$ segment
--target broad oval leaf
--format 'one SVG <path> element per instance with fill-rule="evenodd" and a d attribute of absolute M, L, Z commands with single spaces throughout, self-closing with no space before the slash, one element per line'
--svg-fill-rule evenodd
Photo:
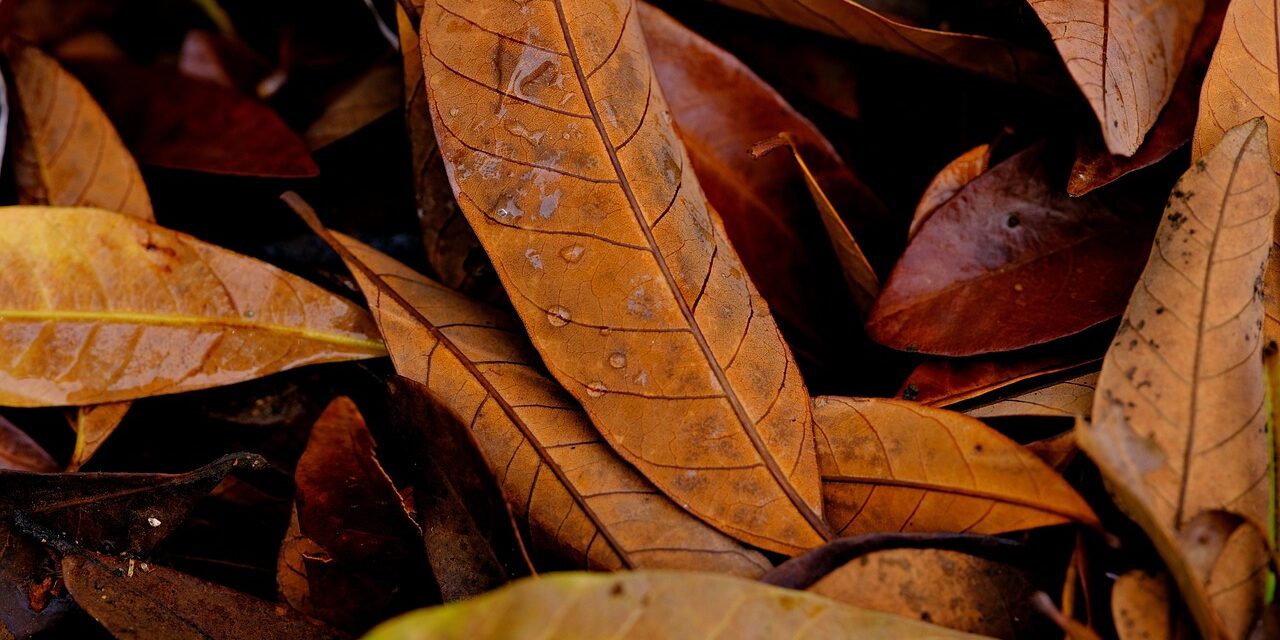
<path fill-rule="evenodd" d="M 567 557 L 591 569 L 671 568 L 726 572 L 755 578 L 769 567 L 768 561 L 681 510 L 628 466 L 603 442 L 580 407 L 541 372 L 514 318 L 464 297 L 416 273 L 392 259 L 350 238 L 329 238 L 350 267 L 385 332 L 395 368 L 403 376 L 425 384 L 441 403 L 466 421 L 515 514 L 529 523 L 532 547 Z"/>
<path fill-rule="evenodd" d="M 423 54 L 435 128 L 461 208 L 486 249 L 534 343 L 554 376 L 582 405 L 611 445 L 670 497 L 724 532 L 765 548 L 789 553 L 818 544 L 826 537 L 806 392 L 793 358 L 704 197 L 673 128 L 630 2 L 584 3 L 580 0 L 524 5 L 447 1 L 427 2 L 422 22 Z"/>
<path fill-rule="evenodd" d="M 1107 147 L 1113 153 L 1131 157 L 1136 152 L 1171 95 L 1205 5 L 1204 0 L 1030 0 L 1030 4 L 1048 29 L 1068 69 L 1098 118 Z"/>
<path fill-rule="evenodd" d="M 17 44 L 11 41 L 6 47 L 18 109 L 13 165 L 21 203 L 94 207 L 122 213 L 146 220 L 153 220 L 151 201 L 137 165 L 109 120 L 81 83 L 50 57 L 32 46 Z"/>
<path fill-rule="evenodd" d="M 819 455 L 829 522 L 843 536 L 880 531 L 954 532 L 992 534 L 1074 521 L 1097 526 L 1097 517 L 1070 485 L 1030 452 L 975 419 L 961 414 L 898 400 L 821 397 L 814 400 Z"/>
<path fill-rule="evenodd" d="M 362 309 L 297 277 L 262 262 L 209 245 L 192 237 L 114 213 L 93 209 L 30 207 L 0 208 L 0 406 L 44 406 L 109 402 L 233 383 L 308 364 L 383 356 L 385 351 L 370 318 Z"/>
<path fill-rule="evenodd" d="M 1139 271 L 1151 236 L 1145 219 L 1095 197 L 1069 198 L 1062 190 L 1056 172 L 1058 156 L 1042 143 L 1019 153 L 972 182 L 932 214 L 922 225 L 887 280 L 866 324 L 871 338 L 893 348 L 939 355 L 960 356 L 1023 348 L 1077 333 L 1119 315 Z"/>
<path fill-rule="evenodd" d="M 862 610 L 815 595 L 727 577 L 696 573 L 648 571 L 605 576 L 600 574 L 566 573 L 527 579 L 481 597 L 452 605 L 420 610 L 392 620 L 374 629 L 365 640 L 407 640 L 421 638 L 481 640 L 495 638 L 514 640 L 551 637 L 602 640 L 606 638 L 666 638 L 674 640 L 721 637 L 747 640 L 776 638 L 885 640 L 903 638 L 928 639 L 971 638 L 975 636 L 888 614 Z"/>
<path fill-rule="evenodd" d="M 1260 523 L 1269 519 L 1271 463 L 1267 431 L 1266 390 L 1260 353 L 1263 335 L 1262 280 L 1280 194 L 1269 160 L 1266 124 L 1260 118 L 1233 129 L 1216 149 L 1193 166 L 1176 185 L 1146 268 L 1102 367 L 1091 422 L 1077 425 L 1080 447 L 1097 463 L 1122 508 L 1141 525 L 1164 557 L 1203 633 L 1212 637 L 1221 624 L 1195 572 L 1190 571 L 1186 542 L 1178 540 L 1185 527 L 1200 514 L 1223 509 Z M 1265 550 L 1254 547 L 1245 573 L 1221 578 L 1243 590 L 1238 600 L 1261 602 L 1261 586 L 1247 574 L 1268 562 Z"/>
<path fill-rule="evenodd" d="M 1047 86 L 1059 73 L 1045 54 L 994 38 L 915 27 L 894 17 L 874 11 L 863 3 L 852 0 L 711 0 L 714 2 L 787 22 L 794 25 L 942 65 L 947 65 L 1007 82 L 1026 83 L 1039 87 Z"/>

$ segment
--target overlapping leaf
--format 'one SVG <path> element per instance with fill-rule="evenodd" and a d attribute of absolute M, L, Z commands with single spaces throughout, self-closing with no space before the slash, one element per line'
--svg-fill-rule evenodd
<path fill-rule="evenodd" d="M 270 266 L 162 228 L 115 213 L 93 209 L 11 207 L 0 210 L 0 405 L 39 406 L 108 402 L 232 383 L 307 364 L 381 356 L 386 353 L 365 311 L 303 280 Z"/>
<path fill-rule="evenodd" d="M 1277 8 L 1274 2 L 1232 1 L 1230 5 L 1200 93 L 1199 108 L 1192 145 L 1193 159 L 1202 158 L 1212 151 L 1230 129 L 1258 117 L 1263 117 L 1267 122 L 1272 165 L 1280 171 L 1280 94 L 1280 69 L 1277 65 L 1280 36 L 1277 32 Z"/>
<path fill-rule="evenodd" d="M 828 516 L 833 527 L 843 536 L 880 531 L 962 532 L 991 534 L 1076 521 L 1096 525 L 1098 520 L 1086 503 L 1066 482 L 1030 452 L 969 416 L 904 401 L 825 397 L 814 399 L 819 454 Z"/>
<path fill-rule="evenodd" d="M 787 347 L 708 206 L 671 124 L 661 88 L 656 85 L 632 3 L 612 0 L 603 4 L 566 0 L 549 4 L 484 6 L 447 1 L 427 3 L 422 21 L 423 53 L 435 128 L 460 206 L 485 247 L 533 341 L 554 376 L 585 409 L 610 444 L 667 494 L 708 522 L 754 545 L 790 552 L 820 543 L 829 532 L 820 517 L 820 495 L 805 389 Z"/>

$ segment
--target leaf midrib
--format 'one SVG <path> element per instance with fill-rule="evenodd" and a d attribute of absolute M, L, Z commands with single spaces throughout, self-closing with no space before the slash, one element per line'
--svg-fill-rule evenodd
<path fill-rule="evenodd" d="M 829 528 L 799 495 L 768 449 L 731 384 L 726 373 L 716 359 L 708 341 L 682 294 L 650 227 L 606 129 L 593 95 L 572 35 L 562 0 L 553 0 L 571 63 L 600 138 L 641 231 L 672 295 L 689 328 L 744 431 L 779 487 L 817 534 L 825 540 L 833 537 Z M 640 127 L 644 126 L 642 114 Z"/>
<path fill-rule="evenodd" d="M 382 341 L 349 336 L 306 328 L 269 323 L 259 323 L 232 317 L 216 317 L 182 314 L 162 314 L 132 311 L 56 310 L 0 309 L 0 321 L 15 320 L 58 322 L 89 322 L 151 326 L 201 326 L 260 331 L 292 336 L 315 342 L 361 349 L 375 355 L 386 355 L 386 348 Z"/>

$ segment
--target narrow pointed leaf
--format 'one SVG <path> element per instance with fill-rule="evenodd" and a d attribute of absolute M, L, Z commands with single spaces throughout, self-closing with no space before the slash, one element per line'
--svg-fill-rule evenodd
<path fill-rule="evenodd" d="M 1072 522 L 1097 525 L 1097 517 L 1071 486 L 1031 453 L 975 419 L 957 413 L 897 400 L 822 397 L 814 400 L 824 491 L 830 523 L 843 536 L 879 531 L 958 532 L 990 534 Z"/>
<path fill-rule="evenodd" d="M 1262 282 L 1280 191 L 1268 160 L 1267 125 L 1259 119 L 1233 129 L 1214 150 L 1190 169 L 1174 188 L 1149 261 L 1102 367 L 1091 422 L 1077 425 L 1080 447 L 1097 463 L 1122 508 L 1142 526 L 1164 558 L 1203 634 L 1212 637 L 1222 632 L 1222 622 L 1188 556 L 1185 528 L 1200 514 L 1223 509 L 1258 523 L 1269 519 L 1272 456 L 1268 451 L 1266 395 L 1260 350 L 1263 339 Z M 1225 578 L 1257 591 L 1238 595 L 1243 602 L 1261 602 L 1261 588 L 1245 574 Z M 1257 547 L 1237 552 L 1252 556 L 1249 572 L 1268 562 L 1265 552 Z"/>
<path fill-rule="evenodd" d="M 556 637 L 595 640 L 624 637 L 681 640 L 720 637 L 747 640 L 775 638 L 884 640 L 900 638 L 944 640 L 976 637 L 898 616 L 863 610 L 817 596 L 733 578 L 696 573 L 649 571 L 608 576 L 569 572 L 538 579 L 528 579 L 482 597 L 457 604 L 420 610 L 382 624 L 367 636 L 368 640 L 406 640 L 422 638 L 486 640 L 500 638 L 511 640 Z"/>
<path fill-rule="evenodd" d="M 1068 69 L 1098 118 L 1107 147 L 1113 153 L 1131 157 L 1136 152 L 1170 97 L 1204 9 L 1205 0 L 1165 0 L 1158 2 L 1138 0 L 1030 0 L 1030 4 L 1048 29 Z"/>
<path fill-rule="evenodd" d="M 367 314 L 358 307 L 303 280 L 258 261 L 207 244 L 186 235 L 102 210 L 29 207 L 0 208 L 0 405 L 39 406 L 109 402 L 229 384 L 308 364 L 382 356 L 386 353 Z"/>
<path fill-rule="evenodd" d="M 398 61 L 386 60 L 376 63 L 339 92 L 325 107 L 324 111 L 312 122 L 302 136 L 312 150 L 320 149 L 336 142 L 369 125 L 400 107 L 403 102 L 401 67 Z"/>
<path fill-rule="evenodd" d="M 619 0 L 589 6 L 567 0 L 524 6 L 428 1 L 422 21 L 423 53 L 436 133 L 462 210 L 485 247 L 535 345 L 554 377 L 578 400 L 613 447 L 673 499 L 722 531 L 763 547 L 789 553 L 820 543 L 829 533 L 820 516 L 820 496 L 805 388 L 790 352 L 705 199 L 670 122 L 661 87 L 655 82 L 633 4 Z M 686 419 L 668 420 L 674 410 Z"/>
<path fill-rule="evenodd" d="M 76 439 L 71 459 L 67 471 L 76 471 L 88 462 L 120 424 L 133 403 L 126 401 L 86 406 L 77 409 L 71 421 L 72 427 L 76 434 Z"/>
<path fill-rule="evenodd" d="M 964 413 L 972 417 L 984 418 L 1023 416 L 1070 417 L 1089 415 L 1092 409 L 1094 393 L 1099 373 L 1095 370 L 1006 397 L 997 398 L 964 408 Z"/>
<path fill-rule="evenodd" d="M 1232 1 L 1230 5 L 1200 93 L 1198 113 L 1192 145 L 1192 159 L 1201 159 L 1215 148 L 1229 130 L 1260 116 L 1266 120 L 1272 166 L 1280 171 L 1280 94 L 1280 69 L 1277 65 L 1280 34 L 1277 30 L 1277 5 L 1273 2 L 1250 2 Z"/>
<path fill-rule="evenodd" d="M 60 471 L 59 466 L 49 454 L 25 432 L 0 416 L 0 470 L 39 472 L 46 473 Z"/>

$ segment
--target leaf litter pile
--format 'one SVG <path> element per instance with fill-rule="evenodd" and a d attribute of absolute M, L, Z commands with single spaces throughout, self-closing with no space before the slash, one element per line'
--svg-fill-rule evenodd
<path fill-rule="evenodd" d="M 2 0 L 0 25 L 0 640 L 35 638 L 963 638 L 1280 638 L 1276 417 L 1280 417 L 1280 254 L 1274 251 L 1280 198 L 1280 4 L 1250 0 L 354 0 L 317 3 L 234 0 Z"/>

